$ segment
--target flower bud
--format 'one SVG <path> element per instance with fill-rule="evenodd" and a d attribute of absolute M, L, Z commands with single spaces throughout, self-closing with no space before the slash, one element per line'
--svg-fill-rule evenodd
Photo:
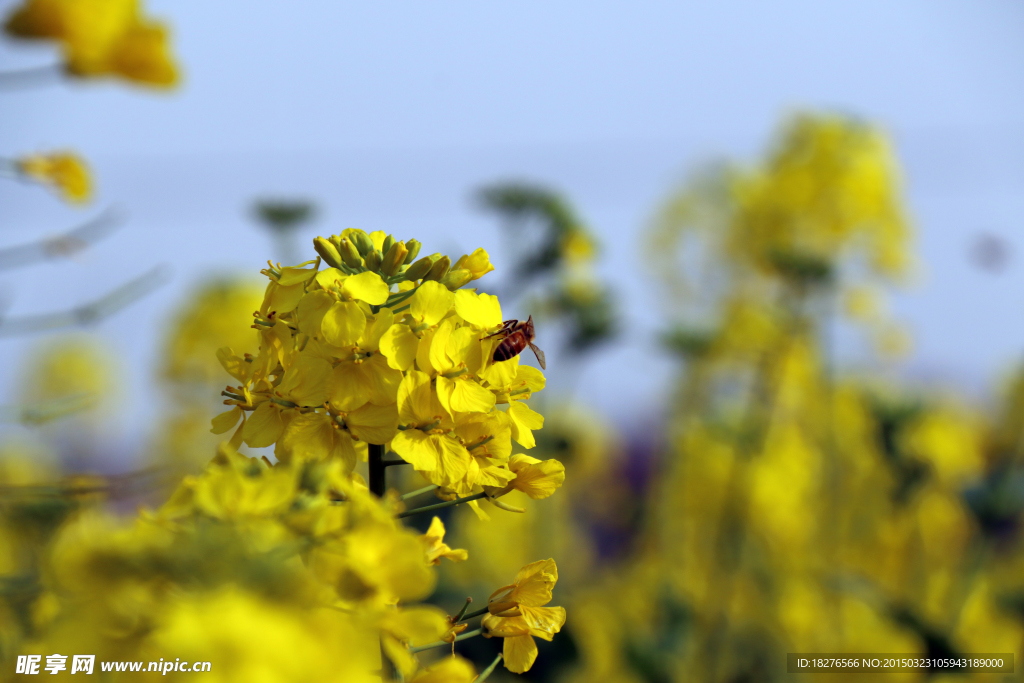
<path fill-rule="evenodd" d="M 371 249 L 366 255 L 364 260 L 365 262 L 365 267 L 369 270 L 375 272 L 379 272 L 382 261 L 382 257 L 381 252 L 375 249 Z"/>
<path fill-rule="evenodd" d="M 413 239 L 405 242 L 408 252 L 405 258 L 405 263 L 410 264 L 415 260 L 417 255 L 418 255 L 422 245 L 418 240 Z"/>
<path fill-rule="evenodd" d="M 363 268 L 363 261 L 357 249 L 354 245 L 351 240 L 342 238 L 340 242 L 338 250 L 345 264 L 353 268 Z"/>
<path fill-rule="evenodd" d="M 429 280 L 440 281 L 448 271 L 451 265 L 451 259 L 447 256 L 442 256 L 441 258 L 434 262 L 429 271 L 423 276 L 423 280 Z"/>
<path fill-rule="evenodd" d="M 380 272 L 387 277 L 391 277 L 395 275 L 403 263 L 408 252 L 404 242 L 398 241 L 393 243 L 389 249 L 385 252 L 381 266 Z"/>
<path fill-rule="evenodd" d="M 357 249 L 360 255 L 366 256 L 375 249 L 372 241 L 366 233 L 360 230 L 351 230 L 348 236 L 349 238 Z"/>
<path fill-rule="evenodd" d="M 389 234 L 385 238 L 380 249 L 381 253 L 386 256 L 391 247 L 396 241 L 393 236 Z"/>
<path fill-rule="evenodd" d="M 404 277 L 408 280 L 416 280 L 424 277 L 433 265 L 434 260 L 429 256 L 425 256 L 409 266 L 403 273 Z"/>
<path fill-rule="evenodd" d="M 467 269 L 452 269 L 439 281 L 452 292 L 462 287 L 473 279 L 473 273 Z"/>
<path fill-rule="evenodd" d="M 323 237 L 316 237 L 314 240 L 314 248 L 324 261 L 333 268 L 340 268 L 342 261 L 340 253 L 332 243 Z"/>

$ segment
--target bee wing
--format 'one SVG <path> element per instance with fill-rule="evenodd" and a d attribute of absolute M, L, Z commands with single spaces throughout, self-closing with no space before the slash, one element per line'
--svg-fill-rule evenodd
<path fill-rule="evenodd" d="M 481 339 L 486 339 L 494 337 L 498 335 L 503 334 L 508 335 L 518 322 L 518 320 L 512 319 L 503 322 L 501 328 L 496 332 L 492 334 L 486 336 Z"/>
<path fill-rule="evenodd" d="M 531 342 L 529 345 L 531 349 L 535 355 L 540 365 L 542 370 L 546 370 L 545 356 L 543 351 Z"/>

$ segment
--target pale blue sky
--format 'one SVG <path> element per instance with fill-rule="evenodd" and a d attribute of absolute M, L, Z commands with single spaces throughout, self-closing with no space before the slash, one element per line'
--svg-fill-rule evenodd
<path fill-rule="evenodd" d="M 122 350 L 137 393 L 147 380 L 161 325 L 195 278 L 219 270 L 257 270 L 272 254 L 270 241 L 249 222 L 245 208 L 257 194 L 302 195 L 318 199 L 324 215 L 305 237 L 353 226 L 418 237 L 430 251 L 486 246 L 501 264 L 496 222 L 473 206 L 469 194 L 481 184 L 510 177 L 545 182 L 566 192 L 606 245 L 604 272 L 622 291 L 630 334 L 616 349 L 603 353 L 581 380 L 578 390 L 620 421 L 655 412 L 664 394 L 669 363 L 659 356 L 650 336 L 658 324 L 654 285 L 645 275 L 636 237 L 660 200 L 695 165 L 717 155 L 752 160 L 786 112 L 799 108 L 837 108 L 876 121 L 890 130 L 907 175 L 908 200 L 918 225 L 923 271 L 894 307 L 917 336 L 916 353 L 903 369 L 910 376 L 981 386 L 1020 359 L 1024 346 L 1024 7 L 1019 1 L 616 3 L 377 3 L 275 2 L 217 3 L 181 0 L 148 3 L 152 14 L 169 19 L 186 77 L 182 90 L 165 96 L 109 82 L 0 93 L 0 153 L 9 154 L 73 146 L 91 160 L 101 192 L 97 207 L 114 202 L 131 214 L 129 226 L 74 262 L 0 274 L 0 287 L 14 298 L 10 314 L 53 309 L 86 300 L 161 261 L 176 269 L 172 284 L 96 330 Z M 0 244 L 18 243 L 58 231 L 91 212 L 65 208 L 40 191 L 9 183 L 0 186 Z M 1000 274 L 979 271 L 966 258 L 970 245 L 982 232 L 998 236 L 1015 250 L 1008 268 Z M 52 50 L 4 43 L 0 48 L 2 69 L 46 63 Z M 33 342 L 1 340 L 9 359 Z M 11 386 L 13 371 L 0 368 L 0 389 Z"/>

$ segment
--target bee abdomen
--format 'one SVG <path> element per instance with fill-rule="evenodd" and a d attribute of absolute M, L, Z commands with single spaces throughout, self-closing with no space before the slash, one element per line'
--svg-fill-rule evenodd
<path fill-rule="evenodd" d="M 526 346 L 525 342 L 520 334 L 514 334 L 502 341 L 496 348 L 493 355 L 493 360 L 496 362 L 506 361 L 518 355 Z"/>

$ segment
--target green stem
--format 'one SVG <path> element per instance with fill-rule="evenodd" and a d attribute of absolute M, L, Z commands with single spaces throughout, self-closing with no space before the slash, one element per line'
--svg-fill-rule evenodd
<path fill-rule="evenodd" d="M 416 653 L 430 649 L 450 645 L 451 643 L 444 641 L 437 641 L 426 645 L 410 648 L 410 653 Z M 481 627 L 477 629 L 460 635 L 454 638 L 453 642 L 457 642 L 481 635 L 483 630 Z"/>
<path fill-rule="evenodd" d="M 453 623 L 459 623 L 463 618 L 469 606 L 473 602 L 472 597 L 467 597 L 465 603 L 456 616 Z"/>
<path fill-rule="evenodd" d="M 425 487 L 410 492 L 402 495 L 401 498 L 402 500 L 406 500 L 432 491 L 437 489 L 439 486 L 432 484 Z"/>
<path fill-rule="evenodd" d="M 371 492 L 378 497 L 382 497 L 386 490 L 386 476 L 385 478 L 386 466 L 384 463 L 384 445 L 369 444 L 368 449 L 369 471 L 369 488 Z"/>
<path fill-rule="evenodd" d="M 478 616 L 485 615 L 488 611 L 488 607 L 486 606 L 474 611 L 467 614 L 463 614 L 460 618 L 455 621 L 458 623 L 461 621 L 467 621 Z"/>
<path fill-rule="evenodd" d="M 503 658 L 503 654 L 499 653 L 492 662 L 472 683 L 483 683 L 493 672 L 496 668 L 498 664 Z"/>
<path fill-rule="evenodd" d="M 370 491 L 378 497 L 382 497 L 386 490 L 386 469 L 384 463 L 384 455 L 385 449 L 384 445 L 368 444 L 369 486 Z M 382 641 L 380 647 L 381 655 L 381 681 L 394 679 L 395 669 L 384 650 Z"/>
<path fill-rule="evenodd" d="M 409 510 L 399 514 L 397 518 L 403 518 L 422 513 L 441 509 L 483 498 L 487 495 L 484 491 L 464 498 L 457 498 L 453 500 Z"/>

